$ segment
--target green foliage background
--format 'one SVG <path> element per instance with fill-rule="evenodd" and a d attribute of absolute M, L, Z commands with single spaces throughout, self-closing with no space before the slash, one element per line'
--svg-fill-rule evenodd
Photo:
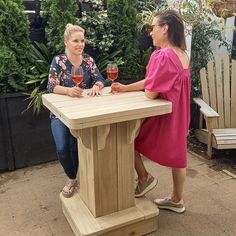
<path fill-rule="evenodd" d="M 47 22 L 46 29 L 47 45 L 31 44 L 29 37 L 29 22 L 27 14 L 25 14 L 22 0 L 14 0 L 10 1 L 0 0 L 0 58 L 1 62 L 0 67 L 0 93 L 21 92 L 30 91 L 30 96 L 31 102 L 28 106 L 33 106 L 35 111 L 39 111 L 41 104 L 41 95 L 45 91 L 49 66 L 52 56 L 57 54 L 64 53 L 64 44 L 63 36 L 66 24 L 70 23 L 82 26 L 86 32 L 86 48 L 87 52 L 91 53 L 102 72 L 104 72 L 108 62 L 113 61 L 117 62 L 119 66 L 119 78 L 123 81 L 133 81 L 145 78 L 145 70 L 152 48 L 141 49 L 139 43 L 140 37 L 143 32 L 143 25 L 152 18 L 154 12 L 165 9 L 167 5 L 157 5 L 155 0 L 54 0 L 41 0 L 41 8 L 44 18 Z M 230 48 L 229 44 L 222 36 L 222 31 L 215 21 L 210 20 L 213 14 L 210 9 L 205 9 L 201 12 L 196 10 L 196 4 L 201 0 L 189 0 L 183 7 L 184 17 L 193 24 L 191 58 L 192 96 L 198 96 L 200 92 L 199 83 L 199 70 L 206 65 L 213 55 L 211 44 L 211 40 L 216 40 L 228 48 L 230 54 Z M 90 8 L 82 11 L 81 4 L 86 4 Z"/>
<path fill-rule="evenodd" d="M 139 70 L 139 66 L 136 59 L 140 58 L 140 51 L 138 45 L 138 41 L 137 20 L 137 12 L 136 8 L 137 0 L 108 0 L 107 7 L 111 30 L 112 34 L 117 36 L 114 38 L 113 49 L 116 50 L 121 50 L 120 56 L 123 58 L 125 67 L 124 71 L 121 71 L 121 76 L 129 78 L 133 77 L 135 78 L 138 74 Z"/>
<path fill-rule="evenodd" d="M 26 91 L 27 87 L 25 83 L 26 79 L 25 75 L 29 69 L 31 64 L 30 50 L 29 27 L 29 21 L 27 16 L 24 12 L 22 1 L 18 0 L 8 1 L 0 0 L 0 28 L 1 32 L 0 37 L 0 62 L 1 60 L 0 69 L 0 93 L 5 93 L 22 91 Z"/>
<path fill-rule="evenodd" d="M 214 58 L 213 57 L 213 50 L 211 46 L 211 44 L 212 40 L 216 40 L 220 43 L 219 47 L 223 46 L 227 48 L 228 50 L 229 55 L 230 53 L 231 47 L 229 42 L 222 36 L 222 31 L 221 31 L 217 22 L 213 21 L 203 21 L 198 24 L 194 25 L 192 33 L 191 56 L 191 69 L 192 91 L 192 97 L 196 97 L 200 95 L 200 69 L 207 66 L 208 61 L 209 61 Z"/>
<path fill-rule="evenodd" d="M 52 55 L 61 54 L 59 53 L 64 53 L 64 40 L 63 36 L 65 28 L 65 26 L 69 23 L 75 24 L 77 20 L 76 14 L 79 9 L 78 5 L 76 0 L 42 0 L 41 7 L 42 11 L 46 14 L 43 16 L 47 18 L 47 25 L 45 30 L 48 43 L 47 44 L 50 51 Z"/>

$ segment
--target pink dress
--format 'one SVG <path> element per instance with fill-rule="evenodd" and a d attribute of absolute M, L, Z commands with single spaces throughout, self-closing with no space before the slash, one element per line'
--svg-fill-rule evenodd
<path fill-rule="evenodd" d="M 145 89 L 151 92 L 158 92 L 160 98 L 168 100 L 172 102 L 172 113 L 153 117 L 146 118 L 142 125 L 138 136 L 135 141 L 135 148 L 137 151 L 153 161 L 158 163 L 164 166 L 180 168 L 185 168 L 187 165 L 187 137 L 190 120 L 190 90 L 191 86 L 190 73 L 190 69 L 184 69 L 176 53 L 170 48 L 164 48 L 166 49 L 157 50 L 153 52 L 148 63 L 145 84 Z"/>

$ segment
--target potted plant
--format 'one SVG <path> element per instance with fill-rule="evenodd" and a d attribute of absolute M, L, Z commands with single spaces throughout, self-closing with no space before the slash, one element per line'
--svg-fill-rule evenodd
<path fill-rule="evenodd" d="M 234 16 L 236 13 L 236 0 L 208 0 L 208 3 L 212 9 L 216 16 L 221 17 L 225 19 L 229 17 Z"/>
<path fill-rule="evenodd" d="M 26 84 L 28 74 L 33 63 L 31 55 L 31 43 L 29 37 L 29 21 L 21 1 L 19 0 L 10 1 L 0 0 L 0 26 L 1 30 L 0 39 L 0 58 L 1 62 L 0 69 L 0 153 L 0 171 L 7 170 L 11 170 L 44 162 L 56 159 L 54 148 L 53 140 L 50 133 L 50 123 L 48 118 L 49 114 L 46 110 L 38 115 L 34 115 L 31 109 L 25 112 L 28 105 L 27 96 L 25 93 L 29 91 L 30 85 Z"/>

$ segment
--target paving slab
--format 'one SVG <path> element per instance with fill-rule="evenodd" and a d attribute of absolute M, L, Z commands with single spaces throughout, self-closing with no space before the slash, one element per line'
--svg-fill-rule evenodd
<path fill-rule="evenodd" d="M 74 235 L 62 212 L 59 197 L 59 193 L 66 179 L 62 168 L 58 162 L 54 161 L 49 163 L 0 174 L 0 236 L 4 235 L 9 236 L 72 236 Z M 236 236 L 236 230 L 235 224 L 236 214 L 236 179 L 222 171 L 217 171 L 213 169 L 202 159 L 189 153 L 188 158 L 189 165 L 188 166 L 186 184 L 184 197 L 186 205 L 186 211 L 183 215 L 164 210 L 160 210 L 160 214 L 157 218 L 158 224 L 158 231 L 147 235 L 149 236 L 165 236 L 169 235 L 182 236 L 196 236 L 200 235 L 215 236 Z M 149 172 L 159 179 L 158 187 L 146 195 L 152 200 L 158 197 L 164 197 L 169 195 L 172 187 L 171 172 L 170 168 L 160 166 L 144 158 L 144 162 Z"/>

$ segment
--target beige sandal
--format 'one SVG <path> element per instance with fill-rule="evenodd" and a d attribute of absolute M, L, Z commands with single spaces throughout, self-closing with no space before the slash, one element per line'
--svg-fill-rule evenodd
<path fill-rule="evenodd" d="M 71 197 L 74 193 L 75 189 L 78 185 L 78 183 L 76 179 L 73 180 L 69 179 L 66 184 L 62 190 L 62 195 L 67 198 Z"/>

